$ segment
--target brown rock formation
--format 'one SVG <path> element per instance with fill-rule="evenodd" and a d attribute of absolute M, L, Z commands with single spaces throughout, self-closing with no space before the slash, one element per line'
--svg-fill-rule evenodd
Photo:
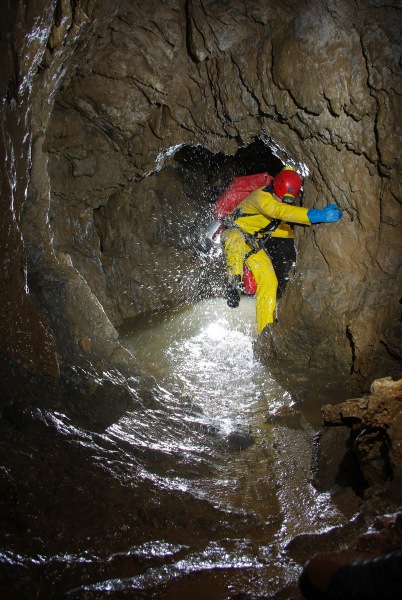
<path fill-rule="evenodd" d="M 131 406 L 154 406 L 150 382 L 138 374 L 134 358 L 120 345 L 118 329 L 125 319 L 173 303 L 184 303 L 221 290 L 219 265 L 208 263 L 197 251 L 198 236 L 220 179 L 227 182 L 233 174 L 230 159 L 258 142 L 305 175 L 305 206 L 321 208 L 328 202 L 339 202 L 345 218 L 334 226 L 319 225 L 297 230 L 298 261 L 296 278 L 288 286 L 279 306 L 279 328 L 260 342 L 284 363 L 301 367 L 306 382 L 313 371 L 325 380 L 334 370 L 356 382 L 360 394 L 377 377 L 401 377 L 400 39 L 400 8 L 396 3 L 373 0 L 285 0 L 147 0 L 17 0 L 0 3 L 0 91 L 1 95 L 0 182 L 0 370 L 6 399 L 14 398 L 1 414 L 3 468 L 1 494 L 7 525 L 3 536 L 15 535 L 18 558 L 25 550 L 27 528 L 34 540 L 32 555 L 40 556 L 49 539 L 56 559 L 64 553 L 63 540 L 79 532 L 71 547 L 85 549 L 92 523 L 96 523 L 92 555 L 96 557 L 104 539 L 115 557 L 109 570 L 100 565 L 101 576 L 128 576 L 132 545 L 148 539 L 144 532 L 154 523 L 154 539 L 174 538 L 177 510 L 189 541 L 194 537 L 193 513 L 198 513 L 204 532 L 250 531 L 250 519 L 215 515 L 215 507 L 177 500 L 182 494 L 155 492 L 151 483 L 133 499 L 131 484 L 123 486 L 95 465 L 84 429 L 104 429 Z M 332 453 L 334 476 L 353 436 L 358 467 L 372 490 L 385 483 L 395 493 L 400 482 L 400 398 L 385 395 L 386 381 L 376 382 L 372 395 L 342 406 L 354 408 L 349 417 L 337 407 L 325 410 L 341 445 L 337 463 Z M 71 583 L 92 581 L 90 569 L 77 559 L 74 578 L 69 567 L 44 565 L 43 581 L 36 581 L 36 563 L 29 574 L 13 575 L 15 588 L 40 595 L 40 588 L 64 577 Z M 67 443 L 63 429 L 51 426 L 41 412 L 51 405 L 83 423 L 85 443 Z M 128 570 L 120 565 L 120 543 L 127 543 Z M 159 468 L 160 452 L 151 455 L 151 463 Z M 128 536 L 127 518 L 136 523 Z M 120 370 L 132 376 L 129 387 Z M 216 289 L 206 282 L 216 276 Z M 94 497 L 106 498 L 105 503 L 93 502 Z M 178 459 L 177 472 L 186 465 Z M 328 475 L 324 488 L 334 483 Z"/>
<path fill-rule="evenodd" d="M 326 428 L 323 433 L 324 445 L 327 437 L 334 440 L 334 430 L 337 436 L 340 431 L 346 431 L 345 435 L 349 438 L 344 446 L 339 462 L 330 469 L 333 484 L 339 474 L 342 463 L 346 464 L 354 458 L 363 477 L 366 487 L 365 495 L 369 496 L 375 493 L 387 494 L 391 492 L 394 497 L 402 496 L 402 380 L 395 382 L 390 378 L 376 380 L 372 385 L 370 395 L 359 398 L 351 399 L 336 405 L 327 405 L 323 407 L 323 421 Z M 325 469 L 319 470 L 318 479 L 322 482 L 322 477 L 328 478 L 328 462 Z M 328 452 L 328 448 L 323 454 L 319 464 L 324 465 Z M 345 459 L 349 454 L 349 460 Z"/>
<path fill-rule="evenodd" d="M 274 338 L 276 351 L 306 366 L 336 365 L 343 374 L 354 374 L 363 385 L 377 376 L 400 374 L 400 230 L 399 43 L 400 19 L 397 6 L 379 6 L 377 2 L 289 2 L 151 1 L 141 6 L 131 1 L 84 0 L 76 2 L 16 2 L 11 9 L 2 6 L 2 119 L 1 202 L 2 310 L 0 340 L 2 350 L 32 371 L 57 375 L 62 360 L 77 362 L 86 357 L 112 360 L 116 353 L 126 362 L 131 360 L 120 347 L 116 327 L 126 318 L 170 302 L 183 302 L 203 293 L 196 284 L 203 266 L 194 250 L 191 229 L 212 200 L 207 184 L 216 167 L 211 152 L 232 154 L 261 136 L 283 161 L 292 163 L 306 174 L 305 205 L 319 207 L 336 200 L 344 211 L 344 220 L 335 226 L 318 226 L 298 232 L 298 275 L 285 294 L 279 310 L 280 334 Z M 175 159 L 174 149 L 200 145 L 210 152 L 183 177 Z"/>
<path fill-rule="evenodd" d="M 327 404 L 322 408 L 323 428 L 317 438 L 317 451 L 314 478 L 314 484 L 318 491 L 330 493 L 335 502 L 350 519 L 348 527 L 319 536 L 300 536 L 291 541 L 288 549 L 300 564 L 306 563 L 301 576 L 301 586 L 307 599 L 312 593 L 311 584 L 323 590 L 329 588 L 332 575 L 344 565 L 376 558 L 401 549 L 402 537 L 400 503 L 402 498 L 401 469 L 402 420 L 401 414 L 402 390 L 402 380 L 394 381 L 388 377 L 373 382 L 370 394 L 337 404 Z M 389 583 L 391 591 L 400 582 L 390 570 L 387 581 L 382 581 L 383 586 Z M 398 597 L 389 592 L 389 597 Z"/>

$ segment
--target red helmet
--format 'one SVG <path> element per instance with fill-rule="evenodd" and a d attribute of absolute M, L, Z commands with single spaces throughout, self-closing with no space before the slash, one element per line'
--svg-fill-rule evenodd
<path fill-rule="evenodd" d="M 285 167 L 279 174 L 274 177 L 273 181 L 273 185 L 274 191 L 281 200 L 282 200 L 285 195 L 289 195 L 295 198 L 299 195 L 302 184 L 302 179 L 299 174 L 290 167 Z"/>

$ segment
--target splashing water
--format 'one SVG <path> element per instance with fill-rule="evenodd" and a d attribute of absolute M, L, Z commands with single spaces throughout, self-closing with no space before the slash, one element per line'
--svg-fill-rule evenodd
<path fill-rule="evenodd" d="M 248 425 L 252 414 L 260 414 L 279 405 L 292 403 L 290 395 L 278 386 L 267 369 L 253 356 L 253 343 L 256 338 L 255 313 L 255 299 L 246 297 L 241 300 L 240 307 L 235 310 L 228 308 L 222 299 L 206 300 L 172 314 L 168 312 L 135 321 L 124 333 L 124 344 L 135 356 L 141 365 L 155 375 L 160 383 L 171 393 L 190 396 L 194 403 L 202 407 L 204 413 L 213 419 L 223 430 L 230 431 L 240 423 Z"/>

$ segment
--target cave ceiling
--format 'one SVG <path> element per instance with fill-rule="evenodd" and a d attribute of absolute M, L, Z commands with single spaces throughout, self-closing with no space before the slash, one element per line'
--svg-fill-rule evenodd
<path fill-rule="evenodd" d="M 341 370 L 365 380 L 394 364 L 400 353 L 400 185 L 400 19 L 398 7 L 373 1 L 283 2 L 170 1 L 152 0 L 146 4 L 125 0 L 111 4 L 103 0 L 43 2 L 20 2 L 7 14 L 8 36 L 2 38 L 2 52 L 7 58 L 3 88 L 3 203 L 4 311 L 1 339 L 3 349 L 31 370 L 57 374 L 63 356 L 72 362 L 85 355 L 113 360 L 126 354 L 119 344 L 117 328 L 126 319 L 170 303 L 193 301 L 202 291 L 194 282 L 204 281 L 206 265 L 199 259 L 192 235 L 213 199 L 215 176 L 229 177 L 219 157 L 232 156 L 256 143 L 264 143 L 268 155 L 297 168 L 305 178 L 304 205 L 318 208 L 335 201 L 343 211 L 343 222 L 330 230 L 324 226 L 298 232 L 298 276 L 278 307 L 283 334 L 275 342 L 276 351 L 306 365 L 338 364 Z M 189 147 L 199 149 L 185 170 L 180 159 Z"/>

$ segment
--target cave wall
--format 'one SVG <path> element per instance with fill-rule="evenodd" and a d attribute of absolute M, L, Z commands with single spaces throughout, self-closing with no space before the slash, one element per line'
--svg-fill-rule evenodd
<path fill-rule="evenodd" d="M 298 273 L 279 306 L 280 335 L 274 337 L 274 352 L 306 366 L 332 365 L 362 381 L 398 372 L 400 356 L 401 207 L 400 180 L 400 19 L 398 7 L 373 1 L 250 2 L 152 0 L 145 4 L 124 0 L 111 4 L 103 0 L 42 2 L 19 2 L 9 11 L 3 6 L 1 53 L 6 57 L 2 89 L 2 231 L 0 252 L 3 258 L 1 347 L 31 370 L 57 375 L 60 361 L 94 355 L 129 360 L 119 345 L 116 326 L 125 318 L 170 301 L 191 299 L 202 265 L 192 250 L 190 230 L 208 204 L 206 167 L 202 164 L 189 192 L 176 167 L 170 149 L 199 144 L 213 153 L 231 154 L 260 136 L 284 162 L 291 162 L 306 178 L 303 205 L 319 207 L 334 201 L 344 210 L 342 223 L 298 230 Z"/>

